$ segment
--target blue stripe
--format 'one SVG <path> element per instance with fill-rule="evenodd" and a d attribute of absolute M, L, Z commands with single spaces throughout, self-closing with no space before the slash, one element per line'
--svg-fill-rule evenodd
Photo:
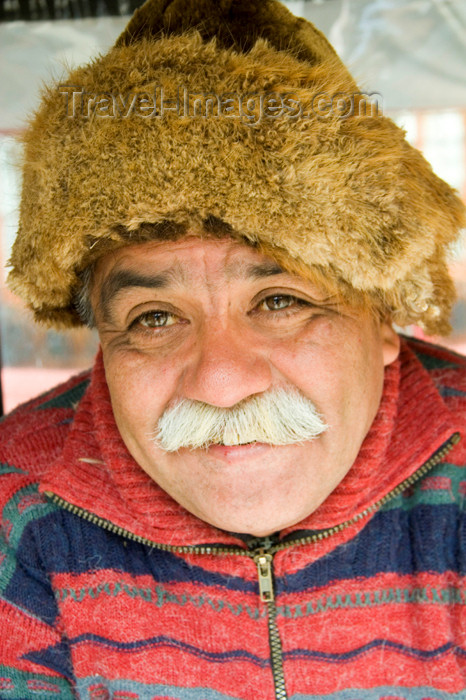
<path fill-rule="evenodd" d="M 294 574 L 288 574 L 282 579 L 277 577 L 276 586 L 277 594 L 306 591 L 340 581 L 374 577 L 380 573 L 393 573 L 401 575 L 417 574 L 426 571 L 438 574 L 453 570 L 463 576 L 466 572 L 466 520 L 456 503 L 443 505 L 418 505 L 407 511 L 400 508 L 378 512 L 355 538 Z"/>
<path fill-rule="evenodd" d="M 429 371 L 440 369 L 459 369 L 465 367 L 466 359 L 463 355 L 456 353 L 452 350 L 441 346 L 436 346 L 420 339 L 408 338 L 403 338 L 408 341 L 408 346 L 415 354 L 426 370 Z M 439 357 L 433 354 L 437 349 L 444 357 Z"/>
<path fill-rule="evenodd" d="M 437 385 L 437 389 L 442 398 L 455 397 L 461 397 L 466 398 L 466 393 L 458 389 L 445 386 L 441 385 Z"/>
<path fill-rule="evenodd" d="M 92 676 L 82 679 L 78 679 L 76 684 L 79 698 L 90 698 L 90 688 L 97 686 L 101 686 L 108 691 L 110 698 L 118 692 L 124 692 L 133 693 L 138 696 L 138 700 L 153 700 L 155 696 L 159 696 L 169 698 L 176 700 L 242 700 L 238 695 L 227 694 L 205 687 L 183 687 L 172 685 L 158 684 L 146 684 L 131 680 L 111 680 L 98 676 Z"/>
<path fill-rule="evenodd" d="M 84 380 L 73 386 L 71 388 L 60 393 L 56 396 L 47 400 L 47 398 L 56 391 L 57 387 L 45 393 L 42 397 L 45 400 L 39 404 L 35 409 L 36 410 L 64 408 L 74 409 L 81 399 L 88 387 L 90 380 L 88 376 Z M 88 371 L 85 373 L 88 375 Z"/>
<path fill-rule="evenodd" d="M 417 688 L 402 686 L 379 686 L 369 689 L 348 689 L 323 695 L 305 694 L 298 693 L 291 696 L 288 700 L 375 700 L 395 698 L 401 700 L 466 700 L 466 692 L 451 693 L 431 687 L 424 686 Z M 184 700 L 184 696 L 180 695 L 180 700 Z"/>
<path fill-rule="evenodd" d="M 123 679 L 117 680 L 111 680 L 98 676 L 93 676 L 77 680 L 76 685 L 79 697 L 86 698 L 90 697 L 90 687 L 101 686 L 108 691 L 110 698 L 118 691 L 123 692 L 134 693 L 141 700 L 153 700 L 154 696 L 160 696 L 177 700 L 241 700 L 240 696 L 223 693 L 210 688 L 202 687 L 182 687 L 177 685 L 153 684 L 147 684 L 136 681 Z M 288 700 L 379 700 L 383 698 L 394 698 L 408 700 L 459 700 L 465 700 L 466 694 L 464 690 L 456 693 L 451 693 L 431 687 L 424 686 L 416 688 L 403 686 L 379 686 L 369 689 L 361 689 L 357 687 L 352 689 L 346 689 L 326 694 L 310 694 L 296 693 L 290 696 Z"/>
<path fill-rule="evenodd" d="M 16 467 L 5 462 L 4 463 L 0 463 L 0 475 L 4 475 L 13 473 L 24 474 L 28 474 L 28 472 L 22 469 Z"/>
<path fill-rule="evenodd" d="M 270 662 L 269 657 L 265 659 L 241 649 L 222 652 L 209 652 L 204 649 L 195 646 L 165 635 L 161 635 L 147 639 L 138 640 L 129 642 L 122 642 L 91 633 L 86 633 L 69 639 L 69 644 L 71 648 L 77 644 L 88 643 L 120 652 L 128 652 L 139 651 L 143 649 L 165 646 L 177 649 L 197 657 L 202 658 L 211 662 L 222 663 L 232 661 L 247 661 L 261 668 L 266 668 L 270 666 Z M 27 657 L 32 660 L 30 653 Z"/>
<path fill-rule="evenodd" d="M 384 639 L 376 639 L 362 646 L 343 653 L 332 653 L 309 649 L 297 649 L 286 652 L 283 655 L 285 659 L 307 659 L 323 661 L 334 663 L 346 662 L 377 648 L 381 647 L 397 651 L 406 656 L 423 660 L 429 660 L 443 656 L 448 653 L 452 652 L 456 655 L 466 658 L 466 650 L 463 649 L 451 643 L 447 643 L 435 649 L 429 650 L 420 649 Z"/>
<path fill-rule="evenodd" d="M 85 643 L 125 653 L 137 652 L 146 649 L 156 649 L 160 647 L 169 647 L 213 663 L 222 663 L 238 661 L 248 662 L 260 668 L 267 668 L 271 665 L 269 658 L 265 659 L 241 649 L 221 652 L 212 652 L 165 635 L 161 635 L 147 639 L 124 642 L 110 639 L 96 634 L 86 633 L 70 639 L 68 644 L 71 648 L 75 645 Z M 449 642 L 434 649 L 420 649 L 385 639 L 375 639 L 368 643 L 345 652 L 333 653 L 310 649 L 293 649 L 283 653 L 284 661 L 310 660 L 336 664 L 348 662 L 379 648 L 388 649 L 409 657 L 424 661 L 436 659 L 450 653 L 466 659 L 466 650 Z M 29 660 L 46 666 L 50 669 L 64 671 L 57 664 L 57 658 L 64 658 L 68 650 L 63 644 L 39 652 L 32 652 L 23 657 Z"/>
<path fill-rule="evenodd" d="M 409 510 L 398 508 L 377 513 L 355 538 L 297 572 L 276 579 L 276 594 L 309 591 L 328 584 L 355 578 L 370 578 L 380 573 L 415 574 L 425 571 L 440 573 L 452 570 L 466 575 L 466 522 L 456 503 L 441 505 L 420 504 Z M 18 559 L 30 562 L 36 568 L 51 572 L 78 574 L 108 569 L 129 573 L 133 577 L 151 574 L 155 583 L 185 582 L 195 585 L 220 587 L 226 590 L 257 593 L 257 582 L 206 570 L 199 566 L 189 564 L 180 556 L 135 543 L 128 547 L 124 539 L 63 510 L 58 508 L 24 528 L 18 550 Z M 19 570 L 15 584 L 20 587 L 22 576 Z"/>
<path fill-rule="evenodd" d="M 238 576 L 224 575 L 206 570 L 199 566 L 186 562 L 183 556 L 160 550 L 135 542 L 128 546 L 127 540 L 64 510 L 56 506 L 53 512 L 35 521 L 24 530 L 18 549 L 18 557 L 24 561 L 31 561 L 31 542 L 35 542 L 39 550 L 34 556 L 35 561 L 39 560 L 48 572 L 78 574 L 110 569 L 114 571 L 125 572 L 134 577 L 141 575 L 151 575 L 156 583 L 181 582 L 220 587 L 227 590 L 258 593 L 258 584 L 254 581 L 247 581 Z"/>
<path fill-rule="evenodd" d="M 20 658 L 31 661 L 45 668 L 52 670 L 70 680 L 74 680 L 74 674 L 71 666 L 70 651 L 67 643 L 64 641 L 59 643 L 37 651 L 24 654 Z"/>

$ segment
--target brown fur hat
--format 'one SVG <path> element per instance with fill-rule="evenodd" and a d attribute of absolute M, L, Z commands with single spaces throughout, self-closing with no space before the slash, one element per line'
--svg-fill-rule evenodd
<path fill-rule="evenodd" d="M 446 254 L 464 221 L 464 207 L 452 189 L 435 175 L 420 153 L 405 141 L 403 131 L 387 118 L 366 109 L 354 81 L 322 34 L 307 21 L 295 17 L 276 0 L 149 0 L 135 14 L 111 51 L 88 65 L 71 72 L 66 81 L 49 87 L 24 136 L 24 175 L 19 230 L 11 258 L 10 287 L 28 302 L 38 320 L 60 327 L 80 324 L 73 302 L 80 285 L 79 273 L 104 250 L 141 240 L 140 232 L 148 224 L 159 224 L 160 235 L 171 225 L 200 232 L 212 221 L 223 221 L 234 235 L 278 260 L 286 269 L 322 282 L 348 298 L 362 298 L 391 314 L 400 326 L 416 322 L 432 333 L 447 333 L 454 289 L 446 267 Z"/>

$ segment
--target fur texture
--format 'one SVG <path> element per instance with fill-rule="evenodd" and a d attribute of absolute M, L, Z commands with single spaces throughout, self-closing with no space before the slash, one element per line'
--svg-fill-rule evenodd
<path fill-rule="evenodd" d="M 434 174 L 422 155 L 405 141 L 404 132 L 384 116 L 341 116 L 315 113 L 316 94 L 357 93 L 357 86 L 324 37 L 309 23 L 294 16 L 276 0 L 150 0 L 137 12 L 111 52 L 72 72 L 64 83 L 82 88 L 90 95 L 149 95 L 163 87 L 166 99 L 175 97 L 178 89 L 220 95 L 290 95 L 308 116 L 259 117 L 257 104 L 254 124 L 232 116 L 180 116 L 174 112 L 150 117 L 137 115 L 67 114 L 64 91 L 55 84 L 44 92 L 41 105 L 25 133 L 24 178 L 19 231 L 12 253 L 9 285 L 31 305 L 37 319 L 59 327 L 81 323 L 73 305 L 82 269 L 105 250 L 139 240 L 138 232 L 144 223 L 172 222 L 201 233 L 205 222 L 213 217 L 227 223 L 238 238 L 256 246 L 290 270 L 317 280 L 349 300 L 360 297 L 390 313 L 400 326 L 416 322 L 432 333 L 447 333 L 454 289 L 446 267 L 446 254 L 464 222 L 464 206 L 451 188 Z"/>

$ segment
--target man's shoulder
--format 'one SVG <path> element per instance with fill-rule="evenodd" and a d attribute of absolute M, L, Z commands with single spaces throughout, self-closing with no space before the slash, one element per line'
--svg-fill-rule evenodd
<path fill-rule="evenodd" d="M 0 475 L 8 473 L 27 473 L 31 476 L 39 477 L 43 470 L 61 451 L 66 435 L 73 420 L 75 411 L 90 382 L 90 370 L 76 376 L 18 407 L 0 421 Z"/>
<path fill-rule="evenodd" d="M 425 369 L 429 372 L 433 372 L 437 373 L 443 370 L 455 370 L 460 374 L 466 372 L 466 357 L 449 348 L 416 338 L 410 337 L 404 337 L 405 343 L 415 354 Z"/>
<path fill-rule="evenodd" d="M 452 436 L 456 433 L 460 438 L 453 450 L 448 453 L 447 460 L 439 462 L 438 466 L 429 475 L 435 475 L 446 479 L 445 483 L 453 478 L 451 473 L 453 469 L 458 486 L 460 499 L 464 499 L 464 471 L 466 467 L 466 357 L 448 348 L 413 338 L 403 338 L 404 349 L 401 354 L 402 360 L 402 376 L 411 388 L 409 405 L 413 413 L 413 431 L 419 425 L 430 426 L 433 435 L 435 425 L 442 421 Z M 427 383 L 421 376 L 428 374 Z M 434 391 L 428 389 L 434 387 Z"/>
<path fill-rule="evenodd" d="M 413 338 L 405 338 L 404 341 L 411 352 L 413 352 L 424 369 L 429 375 L 439 394 L 450 410 L 466 416 L 466 357 L 448 348 L 421 340 Z"/>

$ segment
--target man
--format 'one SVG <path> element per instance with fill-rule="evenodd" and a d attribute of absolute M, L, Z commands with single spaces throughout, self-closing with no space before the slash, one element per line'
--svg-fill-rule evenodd
<path fill-rule="evenodd" d="M 464 207 L 389 119 L 362 111 L 362 95 L 322 35 L 274 0 L 210 2 L 150 0 L 135 15 L 112 51 L 48 90 L 26 135 L 21 223 L 11 260 L 10 285 L 26 300 L 38 320 L 60 327 L 86 322 L 98 329 L 102 348 L 91 371 L 16 410 L 1 426 L 3 556 L 0 563 L 1 698 L 225 699 L 328 698 L 333 700 L 464 699 L 466 686 L 464 614 L 464 500 L 465 360 L 445 350 L 399 337 L 392 326 L 417 323 L 430 332 L 446 333 L 454 295 L 444 256 L 464 220 Z M 200 96 L 212 102 L 203 114 L 193 110 Z M 326 109 L 338 93 L 346 109 Z"/>

